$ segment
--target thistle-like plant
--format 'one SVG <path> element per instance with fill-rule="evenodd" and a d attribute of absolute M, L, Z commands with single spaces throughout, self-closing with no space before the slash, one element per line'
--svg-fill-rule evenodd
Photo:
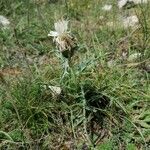
<path fill-rule="evenodd" d="M 63 76 L 64 78 L 64 76 L 67 72 L 67 70 L 69 66 L 71 59 L 71 58 L 73 55 L 77 47 L 77 42 L 76 38 L 72 35 L 70 31 L 68 31 L 68 21 L 64 20 L 59 20 L 58 22 L 54 23 L 55 31 L 49 31 L 51 32 L 47 35 L 53 37 L 53 40 L 60 53 L 61 53 L 64 59 L 64 66 L 65 70 Z"/>
<path fill-rule="evenodd" d="M 53 41 L 55 42 L 57 47 L 64 57 L 70 60 L 73 55 L 75 50 L 77 46 L 77 42 L 76 40 L 71 34 L 68 30 L 68 21 L 62 20 L 57 21 L 59 22 L 54 23 L 55 31 L 49 31 L 51 32 L 47 35 L 50 36 L 54 37 Z"/>

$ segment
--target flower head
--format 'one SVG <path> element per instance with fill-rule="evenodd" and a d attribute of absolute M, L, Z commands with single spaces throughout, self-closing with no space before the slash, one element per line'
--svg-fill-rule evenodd
<path fill-rule="evenodd" d="M 62 20 L 57 21 L 59 22 L 54 23 L 55 31 L 49 31 L 51 32 L 47 35 L 49 36 L 56 37 L 61 35 L 62 34 L 67 33 L 68 27 L 68 21 Z"/>
<path fill-rule="evenodd" d="M 54 42 L 55 42 L 57 47 L 58 47 L 60 51 L 63 55 L 64 57 L 69 58 L 73 55 L 76 45 L 77 47 L 76 40 L 73 36 L 72 36 L 68 30 L 68 21 L 62 20 L 57 21 L 59 22 L 54 23 L 55 31 L 49 31 L 51 32 L 47 35 L 50 36 L 54 37 Z"/>
<path fill-rule="evenodd" d="M 137 16 L 135 15 L 131 15 L 133 16 L 130 16 L 123 18 L 122 22 L 123 20 L 123 26 L 126 28 L 131 27 L 135 27 L 136 28 L 139 22 L 139 20 Z"/>

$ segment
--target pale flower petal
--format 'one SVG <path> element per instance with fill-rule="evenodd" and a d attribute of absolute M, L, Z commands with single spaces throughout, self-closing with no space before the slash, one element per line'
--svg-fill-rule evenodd
<path fill-rule="evenodd" d="M 68 21 L 62 20 L 60 20 L 54 24 L 56 32 L 59 32 L 57 33 L 61 34 L 65 32 L 67 32 L 68 26 Z"/>
<path fill-rule="evenodd" d="M 47 35 L 50 36 L 55 37 L 59 35 L 58 32 L 54 31 L 49 31 L 51 32 Z"/>

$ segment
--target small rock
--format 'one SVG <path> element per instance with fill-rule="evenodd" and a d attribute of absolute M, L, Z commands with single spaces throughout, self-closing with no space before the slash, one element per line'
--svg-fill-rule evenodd
<path fill-rule="evenodd" d="M 135 2 L 133 3 L 136 4 L 148 3 L 148 0 L 129 0 L 131 1 Z"/>
<path fill-rule="evenodd" d="M 137 59 L 141 56 L 141 53 L 134 53 L 130 55 L 129 56 L 127 60 L 131 62 L 132 61 L 136 60 Z"/>
<path fill-rule="evenodd" d="M 48 86 L 48 87 L 53 93 L 53 94 L 58 96 L 62 93 L 62 89 L 60 87 L 54 86 Z"/>
<path fill-rule="evenodd" d="M 122 8 L 127 4 L 128 0 L 119 0 L 118 3 L 118 7 L 121 9 Z"/>
<path fill-rule="evenodd" d="M 5 17 L 1 15 L 0 16 L 0 27 L 2 25 L 3 28 L 7 28 L 10 23 L 10 21 Z"/>
<path fill-rule="evenodd" d="M 118 6 L 120 9 L 127 6 L 129 4 L 130 5 L 131 4 L 135 5 L 139 4 L 148 3 L 148 0 L 119 0 L 118 2 Z"/>
<path fill-rule="evenodd" d="M 132 27 L 136 28 L 138 26 L 139 22 L 139 20 L 137 16 L 135 15 L 131 15 L 133 16 L 130 16 L 122 18 L 122 21 L 124 28 Z"/>

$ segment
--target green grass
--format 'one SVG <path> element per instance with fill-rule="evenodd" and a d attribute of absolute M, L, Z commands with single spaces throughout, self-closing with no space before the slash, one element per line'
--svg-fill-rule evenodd
<path fill-rule="evenodd" d="M 150 4 L 140 5 L 127 10 L 118 10 L 116 1 L 107 1 L 95 0 L 91 1 L 85 0 L 81 1 L 77 0 L 63 0 L 56 2 L 44 0 L 35 1 L 31 0 L 24 1 L 18 0 L 1 0 L 0 5 L 0 13 L 8 18 L 11 23 L 8 29 L 0 28 L 0 128 L 0 149 L 15 150 L 38 149 L 42 150 L 57 149 L 65 150 L 70 149 L 81 149 L 112 150 L 142 150 L 149 149 L 150 131 L 150 96 L 149 71 L 144 68 L 150 62 L 150 37 L 150 20 L 148 17 L 150 14 Z M 57 50 L 51 39 L 47 35 L 50 30 L 54 30 L 54 22 L 63 17 L 70 20 L 70 28 L 73 34 L 77 37 L 79 46 L 73 57 L 67 74 L 62 79 L 63 71 L 63 61 L 56 52 Z M 134 29 L 123 29 L 120 25 L 119 18 L 121 14 L 136 14 L 139 16 L 141 27 L 133 32 Z M 142 54 L 140 58 L 131 62 L 121 59 L 121 55 L 125 49 L 129 55 L 139 51 Z M 62 87 L 62 95 L 54 95 L 48 86 L 50 85 Z M 108 3 L 113 4 L 113 10 L 110 12 L 101 11 L 101 7 Z M 112 21 L 116 24 L 113 27 L 107 26 L 107 23 Z M 112 58 L 114 63 L 112 66 L 108 66 L 108 61 Z M 101 21 L 100 16 L 105 16 Z"/>

